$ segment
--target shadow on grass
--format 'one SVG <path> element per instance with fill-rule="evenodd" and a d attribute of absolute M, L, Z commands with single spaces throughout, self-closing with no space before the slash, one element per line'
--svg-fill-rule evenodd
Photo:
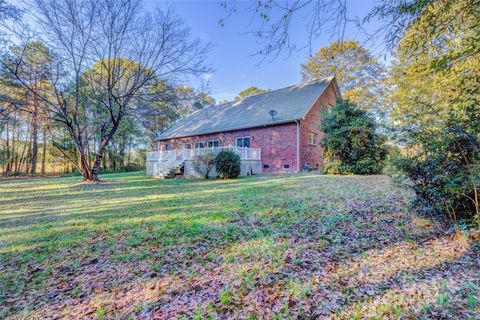
<path fill-rule="evenodd" d="M 405 253 L 421 256 L 418 252 L 429 249 L 428 243 L 440 239 L 437 230 L 416 230 L 404 208 L 408 196 L 391 187 L 385 177 L 339 177 L 304 175 L 247 178 L 229 181 L 181 180 L 161 181 L 131 174 L 115 175 L 109 188 L 94 188 L 70 187 L 79 180 L 69 178 L 36 186 L 27 180 L 8 185 L 8 198 L 0 198 L 0 266 L 3 294 L 0 300 L 5 307 L 0 315 L 16 316 L 26 307 L 30 309 L 25 316 L 50 317 L 62 312 L 65 317 L 95 317 L 95 312 L 102 309 L 111 317 L 146 316 L 170 317 L 214 314 L 223 317 L 239 312 L 259 317 L 273 314 L 313 316 L 322 310 L 338 314 L 367 299 L 369 289 L 376 297 L 396 288 L 399 283 L 391 280 L 400 276 L 413 275 L 435 268 L 436 262 L 416 268 L 401 265 L 389 273 L 385 271 L 392 256 L 380 255 L 378 268 L 385 273 L 385 282 L 365 281 L 358 277 L 359 270 L 373 268 L 366 263 L 375 252 L 383 253 L 407 246 Z M 469 249 L 438 264 L 462 259 Z M 331 309 L 325 302 L 338 306 Z"/>

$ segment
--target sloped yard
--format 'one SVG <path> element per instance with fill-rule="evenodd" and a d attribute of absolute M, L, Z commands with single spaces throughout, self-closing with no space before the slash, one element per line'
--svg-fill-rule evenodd
<path fill-rule="evenodd" d="M 181 180 L 160 181 L 146 178 L 140 173 L 104 176 L 105 183 L 98 185 L 81 185 L 78 178 L 12 180 L 0 181 L 0 318 L 66 318 L 146 319 L 205 318 L 329 318 L 340 319 L 383 318 L 441 318 L 478 319 L 480 315 L 480 247 L 471 237 L 445 235 L 430 221 L 416 217 L 407 210 L 409 194 L 392 186 L 386 176 L 323 176 L 311 174 L 252 177 L 229 181 Z"/>

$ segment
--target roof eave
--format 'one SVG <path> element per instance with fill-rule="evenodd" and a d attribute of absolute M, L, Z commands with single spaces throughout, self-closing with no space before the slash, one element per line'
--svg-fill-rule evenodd
<path fill-rule="evenodd" d="M 282 124 L 291 123 L 302 119 L 288 119 L 290 120 L 285 120 L 281 121 L 259 124 L 251 126 L 245 126 L 233 128 L 231 128 L 224 130 L 215 130 L 198 133 L 194 134 L 182 135 L 167 137 L 162 138 L 160 137 L 156 138 L 155 141 L 162 141 L 181 138 L 192 137 L 197 136 L 217 133 L 234 131 L 253 128 L 265 127 Z"/>
<path fill-rule="evenodd" d="M 340 92 L 337 81 L 336 80 L 336 76 L 332 76 L 328 83 L 312 104 L 303 115 L 302 119 L 298 119 L 301 120 L 305 120 L 305 119 L 307 115 L 313 107 L 318 100 L 325 92 L 328 88 L 330 84 L 333 84 L 333 87 L 337 98 L 341 97 Z"/>

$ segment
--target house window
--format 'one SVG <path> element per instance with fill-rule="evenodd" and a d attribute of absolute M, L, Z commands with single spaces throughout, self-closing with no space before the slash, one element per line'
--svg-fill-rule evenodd
<path fill-rule="evenodd" d="M 268 169 L 269 167 L 269 165 L 268 164 L 264 164 L 263 167 L 264 169 Z"/>
<path fill-rule="evenodd" d="M 284 164 L 283 168 L 284 167 L 285 168 L 289 168 L 289 164 Z"/>
<path fill-rule="evenodd" d="M 197 149 L 201 148 L 205 148 L 205 142 L 195 142 L 194 144 L 194 148 Z"/>
<path fill-rule="evenodd" d="M 312 132 L 309 132 L 308 135 L 308 143 L 311 145 L 317 145 L 318 143 L 317 138 L 317 134 Z"/>
<path fill-rule="evenodd" d="M 208 148 L 218 148 L 219 146 L 219 140 L 209 140 L 207 146 L 208 144 Z"/>
<path fill-rule="evenodd" d="M 184 145 L 184 149 L 192 149 L 192 144 L 190 143 L 185 143 Z"/>
<path fill-rule="evenodd" d="M 169 144 L 168 146 L 168 144 L 164 144 L 163 147 L 163 151 L 168 151 Z"/>
<path fill-rule="evenodd" d="M 250 148 L 251 137 L 240 137 L 236 138 L 236 147 L 243 148 Z"/>

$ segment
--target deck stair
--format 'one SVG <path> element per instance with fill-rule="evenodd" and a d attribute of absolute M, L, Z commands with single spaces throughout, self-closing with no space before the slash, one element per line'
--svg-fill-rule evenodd
<path fill-rule="evenodd" d="M 157 178 L 173 178 L 183 169 L 184 163 L 183 156 L 181 151 L 173 151 L 171 152 L 159 153 L 155 153 L 146 161 L 153 161 L 154 165 L 153 176 Z"/>
<path fill-rule="evenodd" d="M 188 165 L 187 161 L 192 161 L 196 156 L 203 155 L 207 153 L 212 153 L 217 154 L 223 150 L 231 150 L 238 154 L 241 160 L 261 160 L 261 148 L 244 148 L 232 146 L 222 146 L 220 147 L 208 148 L 167 150 L 147 152 L 147 175 L 157 178 L 173 178 L 179 175 L 183 175 L 184 169 Z"/>
<path fill-rule="evenodd" d="M 173 161 L 166 163 L 158 163 L 159 167 L 156 171 L 156 175 L 154 177 L 158 178 L 162 178 L 166 179 L 170 178 L 174 178 L 178 175 L 180 175 L 183 170 L 184 165 L 184 161 L 180 161 L 176 160 L 178 161 Z"/>

